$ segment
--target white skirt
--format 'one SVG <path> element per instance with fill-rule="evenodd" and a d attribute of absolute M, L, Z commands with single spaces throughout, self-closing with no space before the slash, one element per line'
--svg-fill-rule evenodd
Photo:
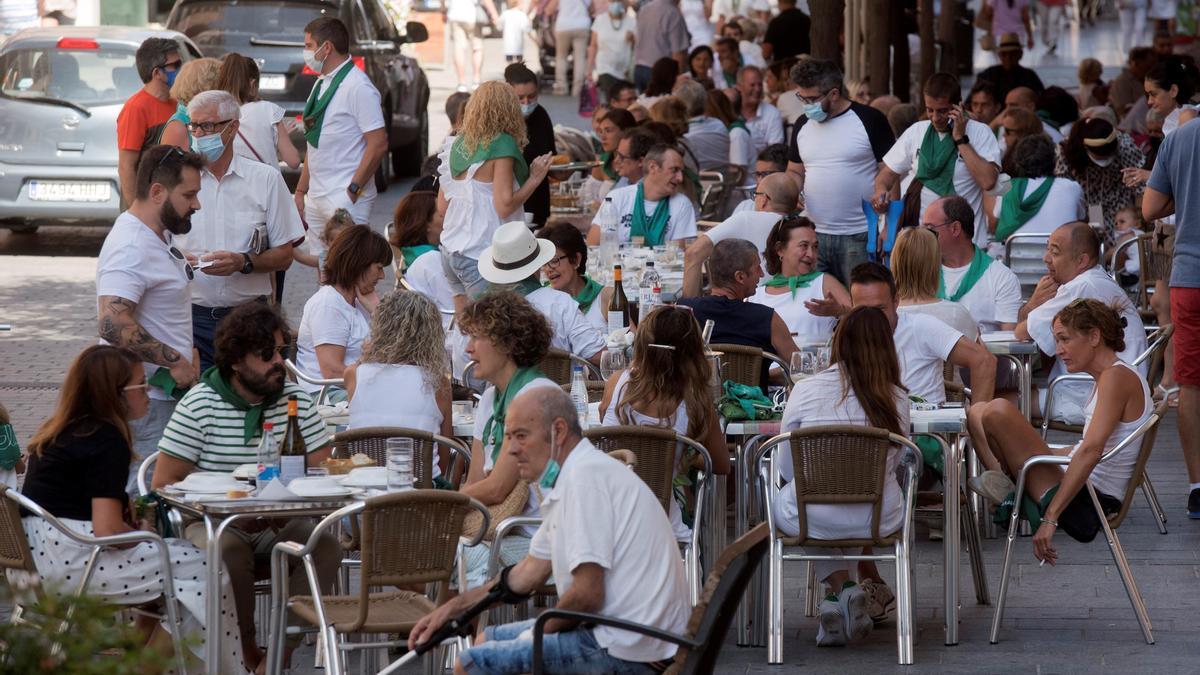
<path fill-rule="evenodd" d="M 143 542 L 131 548 L 103 550 L 98 556 L 87 590 L 87 594 L 118 605 L 140 605 L 161 597 L 163 590 L 158 552 L 155 543 Z M 76 543 L 41 518 L 25 517 L 23 524 L 41 581 L 47 592 L 74 594 L 82 577 L 91 548 Z M 183 641 L 192 640 L 190 649 L 202 664 L 207 636 L 204 624 L 207 563 L 204 552 L 185 540 L 167 539 L 180 615 Z M 220 673 L 246 673 L 234 602 L 227 574 L 221 574 L 222 594 L 220 628 L 223 632 Z M 94 536 L 92 522 L 60 518 L 63 525 L 83 535 Z M 170 630 L 164 621 L 163 628 Z"/>

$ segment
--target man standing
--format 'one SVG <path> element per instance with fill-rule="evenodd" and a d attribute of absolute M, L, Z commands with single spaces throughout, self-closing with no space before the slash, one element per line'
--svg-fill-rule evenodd
<path fill-rule="evenodd" d="M 730 163 L 730 135 L 729 130 L 722 121 L 706 115 L 707 93 L 703 85 L 691 79 L 683 79 L 673 88 L 673 95 L 681 100 L 687 108 L 688 122 L 688 130 L 684 135 L 684 139 L 693 152 L 701 171 L 724 171 Z"/>
<path fill-rule="evenodd" d="M 690 38 L 685 21 L 679 7 L 679 0 L 652 0 L 640 8 L 637 14 L 637 35 L 634 47 L 634 78 L 637 91 L 644 91 L 649 81 L 653 64 L 661 58 L 674 58 L 680 66 L 680 72 L 687 71 L 687 52 L 690 42 Z"/>
<path fill-rule="evenodd" d="M 783 124 L 781 115 L 775 106 L 764 100 L 762 69 L 756 66 L 748 65 L 739 70 L 737 81 L 737 88 L 741 96 L 742 103 L 740 112 L 745 121 L 753 143 L 754 152 L 758 153 L 770 145 L 784 142 Z"/>
<path fill-rule="evenodd" d="M 881 212 L 916 180 L 921 186 L 920 198 L 922 212 L 939 197 L 955 194 L 964 197 L 971 204 L 977 224 L 986 222 L 983 210 L 983 192 L 993 189 L 999 174 L 1000 152 L 995 135 L 987 126 L 970 118 L 961 105 L 961 89 L 957 77 L 944 73 L 934 73 L 924 85 L 924 100 L 929 119 L 916 122 L 905 131 L 883 158 L 883 163 L 875 180 L 874 208 Z M 982 227 L 975 232 L 974 242 L 981 247 L 987 246 L 987 229 Z"/>
<path fill-rule="evenodd" d="M 1143 197 L 1143 215 L 1148 222 L 1176 213 L 1175 241 L 1170 286 L 1171 313 L 1174 326 L 1174 375 L 1180 389 L 1178 413 L 1179 435 L 1187 467 L 1190 485 L 1188 512 L 1190 518 L 1200 518 L 1200 190 L 1196 189 L 1200 176 L 1195 160 L 1200 150 L 1200 125 L 1193 122 L 1185 125 L 1167 136 L 1159 148 L 1157 158 Z"/>
<path fill-rule="evenodd" d="M 526 121 L 528 143 L 523 150 L 523 155 L 527 163 L 531 163 L 539 156 L 556 153 L 556 149 L 553 124 L 546 110 L 538 102 L 539 90 L 537 77 L 524 63 L 515 63 L 506 67 L 504 72 L 505 80 L 517 96 L 524 117 Z M 524 206 L 526 212 L 533 214 L 533 223 L 540 227 L 545 225 L 550 213 L 550 181 L 541 181 Z"/>
<path fill-rule="evenodd" d="M 143 360 L 148 380 L 149 412 L 145 417 L 131 421 L 134 460 L 130 468 L 130 491 L 142 459 L 154 452 L 179 395 L 199 378 L 198 357 L 193 350 L 189 286 L 195 272 L 173 242 L 173 236 L 185 234 L 191 229 L 190 217 L 199 207 L 201 156 L 161 144 L 147 151 L 138 165 L 133 204 L 115 220 L 98 257 L 96 281 L 99 338 L 110 344 L 128 348 Z"/>
<path fill-rule="evenodd" d="M 645 160 L 646 173 L 642 181 L 624 188 L 611 191 L 606 199 L 618 218 L 619 242 L 632 243 L 634 237 L 641 238 L 643 246 L 651 247 L 674 242 L 681 248 L 686 247 L 688 241 L 697 234 L 695 209 L 690 199 L 679 190 L 684 180 L 683 158 L 677 148 L 663 144 L 657 144 L 647 154 Z M 593 222 L 588 235 L 588 245 L 599 245 L 601 236 L 599 224 Z"/>
<path fill-rule="evenodd" d="M 137 190 L 135 183 L 140 158 L 144 150 L 158 145 L 165 124 L 177 109 L 177 103 L 169 96 L 169 90 L 182 64 L 176 42 L 170 39 L 152 37 L 145 40 L 139 47 L 135 56 L 135 65 L 143 86 L 125 102 L 117 118 L 118 170 L 122 204 L 128 206 L 133 200 Z"/>
<path fill-rule="evenodd" d="M 201 372 L 214 364 L 213 340 L 218 322 L 237 306 L 250 301 L 266 301 L 271 291 L 272 272 L 286 269 L 293 260 L 292 242 L 304 237 L 304 232 L 298 213 L 291 202 L 283 177 L 276 168 L 236 155 L 232 144 L 239 132 L 240 106 L 229 92 L 213 90 L 199 93 L 189 102 L 188 109 L 193 146 L 206 157 L 207 164 L 201 172 L 200 209 L 194 216 L 193 228 L 186 238 L 185 249 L 192 255 L 199 255 L 192 291 L 192 331 L 194 343 L 199 352 Z"/>
<path fill-rule="evenodd" d="M 796 7 L 796 0 L 778 0 L 779 14 L 768 23 L 762 46 L 763 56 L 767 62 L 782 61 L 803 54 L 811 53 L 810 36 L 811 21 L 808 15 Z"/>
<path fill-rule="evenodd" d="M 1005 33 L 1000 38 L 997 48 L 999 63 L 980 72 L 977 79 L 986 80 L 993 83 L 999 91 L 999 96 L 1002 100 L 1011 89 L 1020 86 L 1027 86 L 1039 95 L 1044 89 L 1044 85 L 1035 71 L 1020 65 L 1023 52 L 1020 36 L 1014 33 Z"/>
<path fill-rule="evenodd" d="M 846 97 L 841 70 L 830 60 L 804 59 L 791 70 L 791 77 L 798 87 L 795 94 L 804 105 L 805 114 L 797 120 L 793 134 L 787 168 L 806 198 L 805 207 L 809 217 L 816 225 L 819 243 L 817 269 L 831 274 L 846 286 L 852 268 L 866 260 L 867 220 L 862 207 L 862 197 L 872 191 L 872 183 L 884 157 L 893 144 L 894 136 L 886 117 L 876 109 L 852 101 Z"/>
<path fill-rule="evenodd" d="M 520 478 L 546 493 L 542 504 L 543 522 L 532 538 L 528 555 L 486 586 L 467 591 L 418 621 L 409 636 L 409 649 L 427 641 L 440 626 L 481 600 L 497 583 L 506 593 L 505 601 L 526 597 L 552 579 L 559 592 L 558 609 L 599 614 L 678 633 L 685 629 L 690 611 L 686 577 L 666 513 L 644 482 L 625 466 L 584 439 L 570 396 L 556 388 L 538 387 L 519 394 L 509 405 L 505 420 L 506 448 L 516 459 Z M 544 654 L 553 655 L 553 672 L 651 673 L 665 666 L 677 649 L 673 645 L 624 630 L 552 620 L 545 625 Z M 532 620 L 486 627 L 483 639 L 459 655 L 454 672 L 527 673 L 533 669 Z"/>
<path fill-rule="evenodd" d="M 376 195 L 374 175 L 387 151 L 387 135 L 382 114 L 380 94 L 364 72 L 356 68 L 349 56 L 349 32 L 339 18 L 323 17 L 311 21 L 305 28 L 305 64 L 319 75 L 303 110 L 307 154 L 295 192 L 295 202 L 309 227 L 307 239 L 311 254 L 324 250 L 319 236 L 325 224 L 338 208 L 346 209 L 357 224 L 366 224 Z"/>

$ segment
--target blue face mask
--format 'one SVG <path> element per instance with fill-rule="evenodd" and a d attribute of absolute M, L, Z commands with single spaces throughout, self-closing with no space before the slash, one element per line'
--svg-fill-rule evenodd
<path fill-rule="evenodd" d="M 166 83 L 168 87 L 172 87 L 179 71 L 175 70 L 168 70 L 164 69 L 163 71 L 166 77 Z"/>
<path fill-rule="evenodd" d="M 222 133 L 216 133 L 201 137 L 193 137 L 193 146 L 197 152 L 203 155 L 208 162 L 216 161 L 224 152 L 226 145 L 222 138 Z"/>
<path fill-rule="evenodd" d="M 535 100 L 534 102 L 520 104 L 521 112 L 523 116 L 527 118 L 533 113 L 536 108 L 538 104 Z"/>
<path fill-rule="evenodd" d="M 804 107 L 804 113 L 807 118 L 815 122 L 819 123 L 823 121 L 828 117 L 828 113 L 823 109 L 821 101 L 811 104 L 806 104 Z"/>

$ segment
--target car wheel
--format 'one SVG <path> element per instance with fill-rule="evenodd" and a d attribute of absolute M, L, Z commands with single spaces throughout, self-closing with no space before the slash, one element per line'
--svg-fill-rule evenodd
<path fill-rule="evenodd" d="M 429 142 L 428 116 L 424 115 L 421 122 L 421 130 L 416 139 L 406 146 L 400 148 L 392 153 L 392 166 L 393 174 L 398 177 L 420 176 L 425 160 L 428 156 Z"/>
<path fill-rule="evenodd" d="M 12 225 L 8 227 L 13 234 L 20 235 L 30 235 L 35 234 L 38 230 L 40 226 L 33 224 L 23 224 L 19 225 Z"/>

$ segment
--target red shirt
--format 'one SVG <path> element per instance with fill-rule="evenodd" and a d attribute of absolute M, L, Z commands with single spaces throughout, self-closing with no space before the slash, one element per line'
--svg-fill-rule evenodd
<path fill-rule="evenodd" d="M 162 101 L 141 89 L 126 101 L 117 119 L 117 140 L 119 150 L 141 151 L 148 140 L 149 132 L 157 127 L 162 127 L 177 109 L 177 103 L 172 99 Z"/>

